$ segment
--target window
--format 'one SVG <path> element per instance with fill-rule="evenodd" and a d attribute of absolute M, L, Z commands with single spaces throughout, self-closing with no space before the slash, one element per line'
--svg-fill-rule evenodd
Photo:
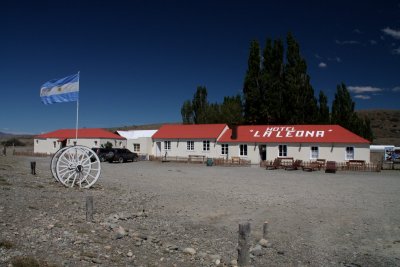
<path fill-rule="evenodd" d="M 187 141 L 187 150 L 192 151 L 194 151 L 194 141 Z"/>
<path fill-rule="evenodd" d="M 164 141 L 164 149 L 167 150 L 171 150 L 171 141 Z"/>
<path fill-rule="evenodd" d="M 240 147 L 240 156 L 247 156 L 247 144 L 241 144 Z"/>
<path fill-rule="evenodd" d="M 54 141 L 53 144 L 54 148 L 56 148 L 56 141 Z"/>
<path fill-rule="evenodd" d="M 345 159 L 348 160 L 353 160 L 354 158 L 354 147 L 346 147 L 346 152 Z"/>
<path fill-rule="evenodd" d="M 287 157 L 287 145 L 279 145 L 279 157 Z"/>
<path fill-rule="evenodd" d="M 73 145 L 76 146 L 77 144 L 76 140 L 75 142 L 74 140 Z"/>
<path fill-rule="evenodd" d="M 135 144 L 137 143 L 133 144 L 133 151 L 136 152 L 140 152 L 140 144 Z"/>
<path fill-rule="evenodd" d="M 228 155 L 228 144 L 222 144 L 221 147 L 221 154 L 224 155 Z"/>
<path fill-rule="evenodd" d="M 96 140 L 95 142 L 94 140 L 94 144 L 96 147 L 98 142 Z"/>
<path fill-rule="evenodd" d="M 208 140 L 204 141 L 203 142 L 203 151 L 209 151 L 210 149 L 210 141 Z"/>
<path fill-rule="evenodd" d="M 315 146 L 312 146 L 311 149 L 311 153 L 310 158 L 313 159 L 318 159 L 319 157 L 319 147 Z"/>
<path fill-rule="evenodd" d="M 120 140 L 119 145 L 119 147 L 122 147 L 122 142 Z"/>
<path fill-rule="evenodd" d="M 40 140 L 36 140 L 36 144 L 40 143 L 38 141 Z"/>

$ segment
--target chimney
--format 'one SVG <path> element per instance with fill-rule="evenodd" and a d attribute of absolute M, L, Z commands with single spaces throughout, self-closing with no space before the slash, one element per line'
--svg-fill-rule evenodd
<path fill-rule="evenodd" d="M 232 131 L 231 135 L 231 139 L 236 140 L 237 138 L 237 126 L 238 125 L 234 124 L 232 125 L 231 126 Z"/>

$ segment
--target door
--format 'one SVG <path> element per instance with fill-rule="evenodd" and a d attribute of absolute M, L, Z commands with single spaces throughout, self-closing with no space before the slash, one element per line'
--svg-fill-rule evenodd
<path fill-rule="evenodd" d="M 267 154 L 266 149 L 266 145 L 259 145 L 260 160 L 263 161 L 265 161 L 267 157 L 266 152 Z"/>
<path fill-rule="evenodd" d="M 161 142 L 156 142 L 156 157 L 161 157 Z"/>

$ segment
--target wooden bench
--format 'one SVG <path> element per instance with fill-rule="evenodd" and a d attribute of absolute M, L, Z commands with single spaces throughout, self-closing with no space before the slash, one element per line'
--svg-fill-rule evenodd
<path fill-rule="evenodd" d="M 308 164 L 302 166 L 303 171 L 307 171 L 310 172 L 318 170 L 320 170 L 320 168 L 321 168 L 319 163 L 317 162 L 312 162 Z"/>
<path fill-rule="evenodd" d="M 206 156 L 202 155 L 189 155 L 188 158 L 188 162 L 193 162 L 204 163 L 206 158 Z"/>
<path fill-rule="evenodd" d="M 336 162 L 334 161 L 327 161 L 326 164 L 325 173 L 336 173 L 337 169 Z"/>
<path fill-rule="evenodd" d="M 279 157 L 280 161 L 280 168 L 287 168 L 285 167 L 293 165 L 294 161 L 294 158 L 292 157 Z"/>
<path fill-rule="evenodd" d="M 345 164 L 347 165 L 347 169 L 350 170 L 361 170 L 365 169 L 365 161 L 363 160 L 350 160 Z"/>

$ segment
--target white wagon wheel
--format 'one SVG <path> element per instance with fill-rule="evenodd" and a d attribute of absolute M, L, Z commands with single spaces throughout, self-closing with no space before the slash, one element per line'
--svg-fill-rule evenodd
<path fill-rule="evenodd" d="M 56 165 L 59 158 L 62 152 L 63 152 L 70 147 L 65 147 L 60 149 L 53 155 L 53 156 L 51 160 L 50 168 L 54 179 L 58 182 L 59 182 L 59 180 L 57 176 Z"/>
<path fill-rule="evenodd" d="M 75 147 L 70 147 L 63 151 L 59 157 L 56 164 L 56 171 L 59 181 L 67 187 L 73 187 L 74 185 L 78 185 L 82 188 L 89 188 L 96 182 L 100 175 L 101 170 L 101 166 L 100 161 L 96 153 L 92 150 L 87 147 L 81 146 L 73 146 Z"/>

